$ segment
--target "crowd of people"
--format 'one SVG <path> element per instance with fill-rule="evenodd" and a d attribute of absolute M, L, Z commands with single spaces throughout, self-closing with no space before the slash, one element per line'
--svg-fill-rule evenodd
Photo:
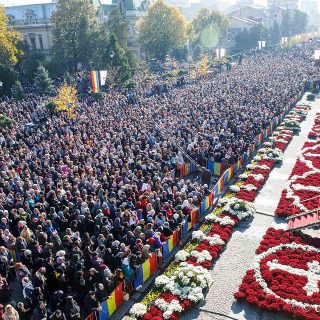
<path fill-rule="evenodd" d="M 50 113 L 43 106 L 47 98 L 29 94 L 23 101 L 5 100 L 0 101 L 0 112 L 15 120 L 17 124 L 11 129 L 0 129 L 0 295 L 1 311 L 5 320 L 28 319 L 82 319 L 92 312 L 101 310 L 101 304 L 118 284 L 126 279 L 128 284 L 135 278 L 137 267 L 154 252 L 160 250 L 162 245 L 200 203 L 204 195 L 209 194 L 209 186 L 174 176 L 177 164 L 183 162 L 182 148 L 201 164 L 211 158 L 215 161 L 232 164 L 245 152 L 258 133 L 269 126 L 271 120 L 282 112 L 285 106 L 304 90 L 304 82 L 319 71 L 312 62 L 312 43 L 291 49 L 254 55 L 228 71 L 186 82 L 182 87 L 169 87 L 158 94 L 148 94 L 150 88 L 144 87 L 142 80 L 136 90 L 134 103 L 129 103 L 125 93 L 116 91 L 109 93 L 99 102 L 84 95 L 79 101 L 75 119 L 68 119 L 64 113 Z"/>

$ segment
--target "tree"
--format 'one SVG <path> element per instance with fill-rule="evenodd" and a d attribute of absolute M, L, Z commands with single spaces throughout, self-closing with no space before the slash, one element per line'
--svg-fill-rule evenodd
<path fill-rule="evenodd" d="M 55 91 L 55 88 L 50 77 L 49 76 L 47 70 L 41 65 L 37 68 L 34 79 L 35 92 L 38 94 L 52 95 Z"/>
<path fill-rule="evenodd" d="M 17 72 L 14 70 L 13 70 L 12 66 L 7 66 L 0 64 L 0 81 L 2 82 L 2 86 L 0 88 L 0 96 L 5 95 L 10 95 L 11 93 L 11 89 L 15 82 L 17 78 Z"/>
<path fill-rule="evenodd" d="M 129 36 L 128 31 L 128 23 L 125 17 L 117 6 L 110 14 L 110 15 L 106 23 L 107 27 L 107 31 L 108 30 L 110 34 L 114 34 L 119 43 L 122 48 L 126 49 L 128 44 L 128 40 Z"/>
<path fill-rule="evenodd" d="M 281 34 L 285 37 L 290 37 L 292 34 L 292 21 L 289 10 L 286 10 L 283 16 L 281 26 Z"/>
<path fill-rule="evenodd" d="M 128 62 L 128 58 L 125 51 L 119 44 L 114 34 L 111 34 L 107 48 L 103 57 L 103 63 L 104 61 L 103 68 L 108 69 L 109 75 L 109 79 L 115 84 L 122 84 L 129 80 L 131 76 L 131 69 Z"/>
<path fill-rule="evenodd" d="M 0 114 L 0 128 L 4 129 L 11 128 L 16 124 L 16 121 L 10 118 L 3 114 Z"/>
<path fill-rule="evenodd" d="M 201 59 L 199 64 L 199 68 L 198 71 L 201 76 L 204 76 L 207 72 L 209 68 L 209 59 L 207 55 L 204 55 Z"/>
<path fill-rule="evenodd" d="M 25 94 L 22 86 L 20 82 L 21 81 L 15 81 L 17 82 L 13 85 L 11 89 L 13 97 L 17 100 L 22 100 L 24 98 Z"/>
<path fill-rule="evenodd" d="M 7 65 L 15 65 L 18 61 L 19 57 L 21 56 L 23 52 L 19 50 L 17 46 L 21 38 L 20 33 L 8 28 L 7 25 L 8 20 L 5 13 L 4 9 L 2 5 L 0 5 L 0 64 Z"/>
<path fill-rule="evenodd" d="M 98 27 L 95 15 L 95 10 L 92 4 L 87 0 L 58 0 L 57 7 L 52 16 L 53 30 L 53 50 L 55 60 L 60 62 L 64 66 L 64 70 L 68 70 L 74 73 L 77 69 L 77 65 L 80 61 L 84 66 L 88 66 L 95 52 L 97 44 Z"/>
<path fill-rule="evenodd" d="M 211 11 L 206 8 L 200 10 L 198 14 L 192 22 L 194 37 L 193 35 L 195 45 L 200 44 L 202 48 L 210 49 L 216 47 L 219 42 L 222 38 L 226 36 L 229 23 L 228 18 L 218 11 Z"/>
<path fill-rule="evenodd" d="M 147 51 L 153 56 L 163 61 L 165 60 L 166 55 L 170 53 L 174 49 L 182 47 L 186 43 L 187 37 L 187 24 L 185 19 L 181 12 L 177 8 L 166 5 L 164 0 L 157 0 L 153 6 L 148 9 L 146 17 L 139 21 L 138 25 L 140 42 L 144 45 Z"/>
<path fill-rule="evenodd" d="M 29 82 L 31 82 L 36 72 L 39 65 L 41 65 L 45 66 L 47 63 L 46 57 L 44 54 L 36 52 L 26 51 L 26 54 L 24 55 L 20 64 L 21 65 L 20 70 L 23 76 L 23 79 Z"/>
<path fill-rule="evenodd" d="M 270 31 L 271 41 L 273 45 L 276 45 L 280 43 L 282 35 L 281 34 L 281 30 L 279 25 L 277 21 L 275 21 Z"/>
<path fill-rule="evenodd" d="M 235 48 L 239 51 L 245 51 L 250 49 L 252 44 L 252 42 L 250 34 L 246 28 L 245 29 L 236 35 L 235 40 L 236 43 Z"/>
<path fill-rule="evenodd" d="M 70 119 L 75 118 L 75 111 L 77 107 L 77 101 L 78 103 L 77 95 L 77 91 L 75 87 L 70 85 L 67 85 L 64 81 L 64 83 L 58 90 L 58 94 L 56 98 L 53 101 L 57 111 L 60 111 L 68 113 L 67 114 Z"/>
<path fill-rule="evenodd" d="M 295 35 L 300 34 L 306 32 L 306 31 L 308 24 L 308 15 L 305 13 L 299 10 L 295 10 L 293 17 L 292 30 L 292 35 Z"/>

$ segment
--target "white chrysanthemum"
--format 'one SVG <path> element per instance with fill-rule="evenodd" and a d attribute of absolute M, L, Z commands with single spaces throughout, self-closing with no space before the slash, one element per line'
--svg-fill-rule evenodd
<path fill-rule="evenodd" d="M 141 303 L 138 303 L 134 304 L 131 308 L 129 312 L 130 314 L 131 315 L 135 317 L 140 317 L 144 315 L 147 311 L 147 306 Z"/>

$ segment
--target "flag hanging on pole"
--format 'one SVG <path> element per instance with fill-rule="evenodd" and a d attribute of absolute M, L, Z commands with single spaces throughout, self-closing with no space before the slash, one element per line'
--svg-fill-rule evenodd
<path fill-rule="evenodd" d="M 99 77 L 99 71 L 93 71 L 93 70 L 89 73 L 91 73 L 92 91 L 95 93 L 98 93 L 100 88 Z"/>
<path fill-rule="evenodd" d="M 105 85 L 107 78 L 107 71 L 103 70 L 101 71 L 100 72 L 100 85 L 103 86 Z"/>

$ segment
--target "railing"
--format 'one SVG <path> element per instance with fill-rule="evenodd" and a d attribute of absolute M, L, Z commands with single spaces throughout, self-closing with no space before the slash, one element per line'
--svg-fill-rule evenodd
<path fill-rule="evenodd" d="M 256 137 L 254 142 L 243 155 L 240 160 L 242 164 L 246 163 L 256 149 L 258 145 L 259 145 L 273 132 L 274 128 L 278 126 L 282 121 L 285 115 L 291 107 L 296 104 L 298 100 L 301 96 L 301 94 L 297 94 L 290 104 L 287 105 L 283 113 L 275 117 L 270 123 L 269 127 L 265 129 L 258 135 Z M 232 165 L 225 163 L 216 162 L 208 159 L 207 163 L 207 167 L 213 175 L 218 176 L 222 176 L 225 171 L 230 167 L 232 167 Z M 177 164 L 177 176 L 182 178 L 195 172 L 196 166 L 192 163 L 186 163 L 182 164 Z"/>
<path fill-rule="evenodd" d="M 281 123 L 285 115 L 297 102 L 301 95 L 297 95 L 293 100 L 291 104 L 287 105 L 283 113 L 275 118 L 270 124 L 270 126 L 257 136 L 254 143 L 250 146 L 247 152 L 234 164 L 230 166 L 221 174 L 223 167 L 221 163 L 208 162 L 208 167 L 213 173 L 221 176 L 211 192 L 202 201 L 200 207 L 192 211 L 184 220 L 180 225 L 179 229 L 174 231 L 167 241 L 163 245 L 161 249 L 161 255 L 159 250 L 153 253 L 151 257 L 144 262 L 138 269 L 134 280 L 126 279 L 116 287 L 107 300 L 102 303 L 102 309 L 99 314 L 95 312 L 89 315 L 86 320 L 108 320 L 117 309 L 124 302 L 124 293 L 128 294 L 132 289 L 136 289 L 142 286 L 157 270 L 162 259 L 166 259 L 178 242 L 196 223 L 200 217 L 204 216 L 208 209 L 213 205 L 215 201 L 220 195 L 223 189 L 233 177 L 249 159 L 256 148 L 261 143 L 272 133 L 274 128 Z M 181 176 L 185 176 L 194 172 L 196 168 L 195 163 L 177 164 L 177 169 Z"/>

